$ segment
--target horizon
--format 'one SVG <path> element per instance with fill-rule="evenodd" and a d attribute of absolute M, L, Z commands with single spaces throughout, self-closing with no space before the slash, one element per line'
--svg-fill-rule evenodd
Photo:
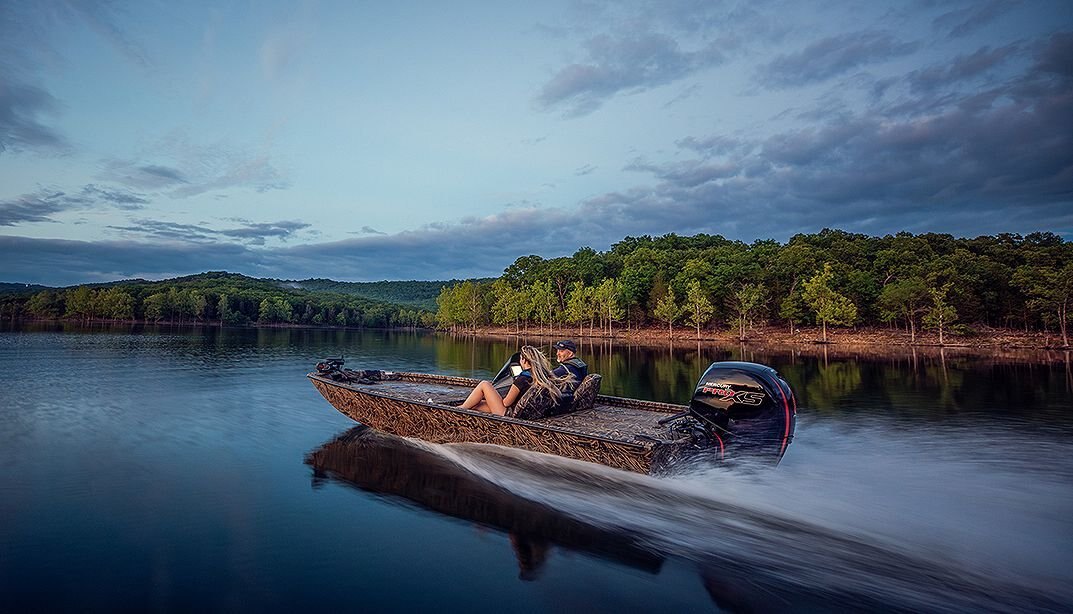
<path fill-rule="evenodd" d="M 51 289 L 71 288 L 83 285 L 103 285 L 130 282 L 159 283 L 213 274 L 236 275 L 260 281 L 277 281 L 283 283 L 296 283 L 322 280 L 335 283 L 358 284 L 393 283 L 445 283 L 454 282 L 492 280 L 502 277 L 504 270 L 497 275 L 464 278 L 456 277 L 449 277 L 438 279 L 382 279 L 355 281 L 334 279 L 329 277 L 309 277 L 302 279 L 292 278 L 258 277 L 235 271 L 221 270 L 206 270 L 173 276 L 155 278 L 131 277 L 100 281 L 83 282 L 59 285 L 48 285 L 29 282 L 0 280 L 0 285 L 40 286 Z M 994 235 L 958 236 L 945 233 L 930 233 L 950 237 L 956 240 L 968 240 L 1012 234 L 1024 238 L 1028 237 L 1015 233 L 998 233 Z M 571 258 L 572 253 L 560 256 L 541 257 L 547 260 L 558 258 Z M 880 236 L 860 233 L 867 237 L 883 238 L 897 233 Z M 511 263 L 531 255 L 518 255 Z M 845 232 L 841 229 L 833 228 L 822 231 Z M 1056 235 L 1064 242 L 1069 243 L 1069 239 Z M 624 237 L 622 241 L 640 237 Z M 756 242 L 775 239 L 756 239 Z M 678 235 L 684 237 L 689 237 L 695 235 Z M 605 253 L 611 249 L 599 251 Z M 585 248 L 581 247 L 573 253 Z M 779 243 L 784 246 L 789 243 Z"/>
<path fill-rule="evenodd" d="M 1022 3 L 1001 0 L 893 3 L 663 2 L 600 3 L 563 0 L 537 6 L 419 3 L 396 6 L 267 2 L 256 5 L 20 2 L 7 7 L 0 28 L 0 277 L 14 283 L 58 287 L 139 278 L 156 281 L 221 270 L 256 278 L 295 281 L 319 277 L 341 282 L 434 281 L 496 277 L 519 256 L 564 257 L 585 246 L 602 252 L 626 236 L 707 233 L 747 243 L 833 228 L 877 237 L 902 231 L 970 236 L 1047 232 L 1073 240 L 1073 5 L 1058 0 Z"/>

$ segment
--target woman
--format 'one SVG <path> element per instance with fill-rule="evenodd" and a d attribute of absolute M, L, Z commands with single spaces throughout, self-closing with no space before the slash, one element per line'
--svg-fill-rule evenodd
<path fill-rule="evenodd" d="M 506 414 L 506 409 L 516 404 L 529 388 L 535 386 L 540 390 L 540 394 L 549 395 L 554 404 L 558 405 L 563 395 L 562 390 L 574 383 L 574 377 L 570 374 L 563 376 L 557 376 L 552 373 L 549 361 L 539 349 L 526 345 L 520 349 L 519 363 L 523 370 L 514 380 L 506 395 L 502 397 L 489 381 L 481 381 L 461 406 L 466 409 L 474 409 L 502 416 Z"/>

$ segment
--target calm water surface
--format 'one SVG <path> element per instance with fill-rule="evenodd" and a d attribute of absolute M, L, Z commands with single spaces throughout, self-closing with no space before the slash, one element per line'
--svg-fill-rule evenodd
<path fill-rule="evenodd" d="M 1069 611 L 1073 606 L 1073 374 L 1067 354 L 1039 352 L 992 357 L 953 352 L 895 350 L 887 354 L 736 348 L 585 346 L 580 353 L 604 377 L 604 393 L 685 403 L 704 368 L 714 360 L 748 359 L 777 367 L 799 395 L 797 438 L 776 470 L 727 467 L 700 456 L 661 480 L 519 451 L 468 445 L 437 446 L 382 436 L 357 426 L 322 399 L 303 376 L 320 357 L 345 353 L 349 367 L 428 371 L 488 378 L 519 343 L 373 331 L 25 328 L 0 330 L 0 610 L 285 610 L 335 607 L 389 611 L 669 611 L 811 610 L 850 609 Z"/>

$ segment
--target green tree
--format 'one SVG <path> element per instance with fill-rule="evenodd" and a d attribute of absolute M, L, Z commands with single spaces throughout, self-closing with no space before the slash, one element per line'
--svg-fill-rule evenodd
<path fill-rule="evenodd" d="M 484 288 L 481 284 L 471 281 L 465 281 L 459 287 L 459 300 L 465 324 L 469 326 L 471 330 L 476 331 L 477 326 L 484 321 L 486 313 Z"/>
<path fill-rule="evenodd" d="M 555 294 L 550 280 L 543 280 L 532 283 L 528 289 L 528 302 L 532 305 L 534 318 L 541 326 L 541 330 L 552 322 L 554 313 Z"/>
<path fill-rule="evenodd" d="M 951 323 L 957 320 L 958 315 L 956 309 L 946 300 L 950 287 L 949 283 L 937 288 L 930 288 L 929 293 L 932 299 L 932 305 L 924 317 L 924 325 L 929 328 L 938 330 L 940 346 L 944 344 L 944 329 Z"/>
<path fill-rule="evenodd" d="M 269 297 L 262 300 L 259 309 L 259 321 L 266 323 L 278 323 L 291 321 L 292 317 L 292 306 L 287 300 L 281 297 Z M 345 325 L 345 314 L 341 314 Z"/>
<path fill-rule="evenodd" d="M 610 337 L 612 334 L 612 324 L 614 320 L 622 318 L 625 314 L 622 306 L 621 293 L 621 287 L 616 279 L 606 278 L 600 285 L 596 287 L 594 294 L 594 302 L 599 310 L 602 320 L 606 317 L 607 332 Z"/>
<path fill-rule="evenodd" d="M 49 290 L 46 290 L 33 294 L 26 304 L 26 310 L 34 316 L 43 319 L 58 318 L 61 314 L 65 313 L 66 308 L 64 301 L 63 294 Z"/>
<path fill-rule="evenodd" d="M 690 313 L 689 321 L 695 326 L 696 330 L 697 339 L 700 339 L 700 328 L 711 320 L 714 314 L 714 309 L 706 293 L 702 288 L 699 280 L 694 280 L 689 283 L 686 294 L 686 303 L 684 309 Z"/>
<path fill-rule="evenodd" d="M 924 280 L 916 276 L 912 276 L 905 279 L 894 281 L 885 286 L 879 295 L 878 302 L 879 313 L 882 318 L 889 321 L 903 316 L 911 336 L 911 343 L 915 343 L 916 321 L 925 310 L 925 304 L 929 297 L 928 289 Z"/>
<path fill-rule="evenodd" d="M 823 341 L 827 343 L 827 324 L 844 325 L 851 326 L 857 319 L 857 308 L 848 298 L 832 289 L 833 274 L 830 263 L 826 263 L 822 271 L 803 283 L 803 298 L 816 315 L 817 319 L 821 324 L 823 332 Z"/>
<path fill-rule="evenodd" d="M 443 286 L 437 299 L 437 319 L 440 327 L 446 329 L 453 331 L 461 324 L 465 322 L 465 311 L 462 298 L 461 283 L 449 286 Z"/>
<path fill-rule="evenodd" d="M 94 312 L 95 292 L 87 286 L 79 286 L 72 290 L 68 290 L 66 296 L 66 316 L 80 319 L 83 323 L 87 322 Z"/>
<path fill-rule="evenodd" d="M 218 301 L 217 310 L 219 315 L 221 328 L 231 320 L 231 311 L 229 303 L 229 298 L 227 294 L 220 294 Z"/>
<path fill-rule="evenodd" d="M 625 258 L 619 280 L 622 291 L 623 302 L 628 314 L 636 308 L 644 315 L 644 306 L 655 300 L 650 294 L 659 271 L 659 264 L 662 258 L 660 254 L 650 248 L 645 247 L 636 250 Z"/>
<path fill-rule="evenodd" d="M 781 301 L 779 311 L 779 317 L 785 320 L 789 323 L 790 331 L 791 336 L 794 332 L 794 328 L 795 324 L 800 324 L 805 321 L 808 308 L 802 296 L 802 293 L 798 290 L 789 294 Z"/>
<path fill-rule="evenodd" d="M 129 293 L 118 287 L 113 287 L 102 293 L 99 298 L 101 303 L 102 315 L 114 320 L 133 320 L 135 315 L 134 310 L 134 299 Z"/>
<path fill-rule="evenodd" d="M 666 322 L 668 327 L 668 339 L 673 339 L 673 324 L 683 312 L 677 304 L 677 300 L 672 289 L 668 288 L 664 294 L 657 301 L 654 314 L 657 319 L 662 322 Z"/>
<path fill-rule="evenodd" d="M 733 296 L 733 305 L 738 323 L 739 340 L 744 342 L 747 325 L 756 311 L 764 302 L 765 290 L 762 284 L 752 283 L 743 283 Z"/>
<path fill-rule="evenodd" d="M 493 301 L 491 309 L 492 322 L 498 325 L 507 326 L 513 323 L 516 325 L 516 330 L 520 328 L 519 314 L 520 293 L 503 278 L 499 278 L 492 283 L 492 297 Z"/>
<path fill-rule="evenodd" d="M 1044 323 L 1051 322 L 1056 324 L 1062 337 L 1063 346 L 1069 347 L 1068 325 L 1070 318 L 1070 305 L 1073 301 L 1073 262 L 1068 262 L 1060 267 L 1048 265 L 1024 265 L 1018 268 L 1013 279 L 1015 285 L 1021 289 L 1028 298 L 1026 305 L 1028 309 L 1037 314 Z"/>
<path fill-rule="evenodd" d="M 585 285 L 583 281 L 578 281 L 573 284 L 568 300 L 565 313 L 567 322 L 572 323 L 576 323 L 579 327 L 579 336 L 583 334 L 583 326 L 585 322 L 589 318 L 592 311 L 592 290 Z"/>
<path fill-rule="evenodd" d="M 150 320 L 157 322 L 164 318 L 168 310 L 167 302 L 168 298 L 166 293 L 159 292 L 148 295 L 143 301 L 143 307 L 146 320 Z"/>

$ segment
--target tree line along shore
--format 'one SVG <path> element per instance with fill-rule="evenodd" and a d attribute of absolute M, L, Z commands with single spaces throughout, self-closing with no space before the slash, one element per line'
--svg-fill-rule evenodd
<path fill-rule="evenodd" d="M 296 286 L 296 282 L 257 279 L 231 273 L 212 272 L 192 276 L 154 282 L 132 280 L 103 284 L 21 291 L 10 289 L 0 297 L 0 317 L 88 322 L 130 322 L 219 325 L 224 326 L 281 325 L 390 328 L 395 327 L 432 327 L 435 322 L 434 313 L 415 305 L 402 305 L 335 291 L 311 290 Z M 317 286 L 324 280 L 313 280 Z"/>
<path fill-rule="evenodd" d="M 558 326 L 582 336 L 612 336 L 618 331 L 662 327 L 668 337 L 682 335 L 680 328 L 688 327 L 696 339 L 724 336 L 729 329 L 733 339 L 755 338 L 758 330 L 786 330 L 786 339 L 800 339 L 798 328 L 817 327 L 819 341 L 874 339 L 913 344 L 965 345 L 1014 339 L 1032 346 L 1069 347 L 1069 307 L 1073 297 L 1073 244 L 1052 233 L 1004 234 L 967 239 L 945 234 L 901 233 L 879 237 L 826 229 L 816 234 L 797 234 L 785 244 L 763 239 L 749 244 L 715 235 L 628 237 L 602 253 L 585 247 L 569 257 L 546 259 L 534 255 L 519 258 L 494 280 L 461 282 L 443 287 L 437 300 L 437 324 L 450 331 L 538 331 Z"/>
<path fill-rule="evenodd" d="M 60 288 L 25 288 L 12 283 L 0 288 L 0 317 L 188 324 L 413 328 L 435 328 L 456 333 L 540 335 L 544 332 L 589 338 L 779 340 L 787 342 L 888 343 L 963 345 L 1012 343 L 1036 347 L 1069 347 L 1069 305 L 1073 297 L 1073 244 L 1052 233 L 1004 234 L 966 239 L 944 234 L 901 233 L 879 237 L 825 229 L 819 233 L 795 235 L 785 244 L 763 239 L 748 244 L 716 235 L 627 237 L 604 252 L 582 247 L 571 256 L 549 259 L 533 255 L 517 258 L 499 278 L 446 282 L 338 282 L 323 279 L 289 282 L 216 272 L 154 282 L 134 280 Z M 368 293 L 407 300 L 405 304 L 369 298 Z M 423 308 L 435 301 L 435 312 Z"/>

